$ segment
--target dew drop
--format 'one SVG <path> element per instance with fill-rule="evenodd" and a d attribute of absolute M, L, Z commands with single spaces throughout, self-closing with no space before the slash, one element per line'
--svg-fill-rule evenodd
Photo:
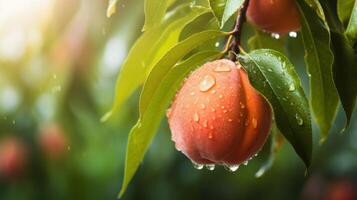
<path fill-rule="evenodd" d="M 296 38 L 297 36 L 297 32 L 289 32 L 289 36 L 293 38 Z"/>
<path fill-rule="evenodd" d="M 280 39 L 280 35 L 276 33 L 272 33 L 271 36 L 275 39 Z"/>
<path fill-rule="evenodd" d="M 213 90 L 209 93 L 214 94 L 216 93 L 216 90 Z"/>
<path fill-rule="evenodd" d="M 213 134 L 210 132 L 208 136 L 209 139 L 212 139 L 213 138 Z"/>
<path fill-rule="evenodd" d="M 224 168 L 230 172 L 234 172 L 238 170 L 239 166 L 240 165 L 224 165 Z"/>
<path fill-rule="evenodd" d="M 215 84 L 215 82 L 216 82 L 214 77 L 210 75 L 206 75 L 200 83 L 199 87 L 200 91 L 205 92 L 211 89 Z"/>
<path fill-rule="evenodd" d="M 274 71 L 270 68 L 268 68 L 269 73 L 270 72 L 272 72 Z"/>
<path fill-rule="evenodd" d="M 298 126 L 299 124 L 300 126 L 303 125 L 303 120 L 297 112 L 295 116 Z"/>
<path fill-rule="evenodd" d="M 219 45 L 219 42 L 216 42 L 215 45 L 215 47 L 219 47 L 220 43 Z"/>
<path fill-rule="evenodd" d="M 207 127 L 207 122 L 208 124 L 207 120 L 204 120 L 203 123 L 203 127 Z"/>
<path fill-rule="evenodd" d="M 222 99 L 223 97 L 222 93 L 221 95 L 220 93 L 219 98 Z"/>
<path fill-rule="evenodd" d="M 201 109 L 205 109 L 206 108 L 205 104 L 201 104 Z"/>
<path fill-rule="evenodd" d="M 224 107 L 226 106 L 221 106 L 222 109 L 226 108 Z"/>
<path fill-rule="evenodd" d="M 213 125 L 210 125 L 210 129 L 214 129 Z"/>
<path fill-rule="evenodd" d="M 226 65 L 219 65 L 213 70 L 216 72 L 230 72 L 231 71 L 231 67 L 230 67 Z"/>
<path fill-rule="evenodd" d="M 243 164 L 243 165 L 247 166 L 245 165 L 248 165 L 248 161 L 244 161 Z"/>
<path fill-rule="evenodd" d="M 195 112 L 193 116 L 193 120 L 196 122 L 200 121 L 199 120 L 199 116 L 197 112 Z"/>
<path fill-rule="evenodd" d="M 206 169 L 207 169 L 211 171 L 213 171 L 215 169 L 215 165 L 213 164 L 207 164 L 205 165 Z"/>
<path fill-rule="evenodd" d="M 227 113 L 228 111 L 227 110 L 223 110 L 223 113 Z"/>
<path fill-rule="evenodd" d="M 258 123 L 256 119 L 253 117 L 252 120 L 252 124 L 253 128 L 257 128 L 257 123 Z"/>
<path fill-rule="evenodd" d="M 199 170 L 203 169 L 204 165 L 196 163 L 193 161 L 192 162 L 194 168 Z"/>
<path fill-rule="evenodd" d="M 240 101 L 240 105 L 242 109 L 245 108 L 245 105 L 241 102 Z"/>
<path fill-rule="evenodd" d="M 191 92 L 190 95 L 193 96 L 195 95 L 195 92 Z"/>
<path fill-rule="evenodd" d="M 285 69 L 286 68 L 286 64 L 285 60 L 282 64 L 282 68 Z"/>
<path fill-rule="evenodd" d="M 211 110 L 213 112 L 217 111 L 216 110 L 216 109 L 212 107 Z"/>
<path fill-rule="evenodd" d="M 232 122 L 234 120 L 230 118 L 229 120 L 228 118 L 228 122 Z"/>
<path fill-rule="evenodd" d="M 294 89 L 296 89 L 294 84 L 292 82 L 289 86 L 289 91 L 291 92 L 296 90 Z"/>

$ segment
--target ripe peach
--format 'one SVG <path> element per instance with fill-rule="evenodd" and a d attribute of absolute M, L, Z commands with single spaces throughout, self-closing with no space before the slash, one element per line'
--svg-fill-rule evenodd
<path fill-rule="evenodd" d="M 52 159 L 57 159 L 61 156 L 62 156 L 66 149 L 67 145 L 67 140 L 64 134 L 62 129 L 56 124 L 48 124 L 50 125 L 45 125 L 40 131 L 39 137 L 38 139 L 42 150 L 46 155 Z"/>
<path fill-rule="evenodd" d="M 249 22 L 262 29 L 266 31 L 274 33 L 283 34 L 294 31 L 298 31 L 300 28 L 300 17 L 298 9 L 295 0 L 250 0 L 247 12 L 247 18 Z"/>
<path fill-rule="evenodd" d="M 172 139 L 175 143 L 176 149 L 181 151 L 195 163 L 200 164 L 222 164 L 232 166 L 237 165 L 249 159 L 259 151 L 265 142 L 270 130 L 272 119 L 272 112 L 269 104 L 250 84 L 246 72 L 242 69 L 240 65 L 225 59 L 207 63 L 192 73 L 185 82 L 182 87 L 178 92 L 167 114 L 169 124 L 172 134 Z"/>
<path fill-rule="evenodd" d="M 0 175 L 1 175 L 8 178 L 15 178 L 21 175 L 25 168 L 26 162 L 26 150 L 24 145 L 22 142 L 15 138 L 6 138 L 1 141 L 0 146 Z"/>

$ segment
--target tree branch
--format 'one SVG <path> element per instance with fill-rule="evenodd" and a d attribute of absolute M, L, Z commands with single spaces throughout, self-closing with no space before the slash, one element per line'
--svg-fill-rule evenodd
<path fill-rule="evenodd" d="M 241 41 L 242 26 L 246 19 L 246 14 L 249 4 L 249 0 L 245 0 L 242 5 L 237 16 L 236 23 L 232 32 L 233 38 L 229 48 L 232 53 L 230 55 L 230 60 L 234 61 L 235 63 L 236 59 L 236 54 L 237 56 L 240 52 L 239 45 L 240 47 Z"/>

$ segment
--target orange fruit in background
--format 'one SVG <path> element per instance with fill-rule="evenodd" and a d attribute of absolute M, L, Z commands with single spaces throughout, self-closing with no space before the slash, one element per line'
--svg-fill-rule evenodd
<path fill-rule="evenodd" d="M 6 138 L 1 140 L 0 145 L 0 176 L 3 176 L 9 178 L 15 178 L 21 175 L 25 169 L 26 163 L 26 159 L 27 155 L 25 146 L 20 140 L 16 138 L 10 137 L 11 138 Z"/>
<path fill-rule="evenodd" d="M 67 139 L 64 133 L 64 132 L 60 126 L 56 124 L 47 124 L 41 128 L 40 133 L 38 138 L 40 146 L 42 150 L 46 155 L 47 156 L 53 159 L 57 159 L 62 156 L 65 152 L 68 145 Z"/>
<path fill-rule="evenodd" d="M 250 0 L 247 12 L 247 18 L 249 22 L 263 30 L 268 32 L 280 34 L 285 34 L 289 32 L 297 31 L 301 28 L 300 22 L 300 18 L 299 11 L 295 2 L 295 0 Z"/>
<path fill-rule="evenodd" d="M 181 151 L 195 163 L 200 164 L 222 164 L 230 166 L 234 166 L 243 163 L 253 156 L 261 149 L 269 134 L 272 120 L 272 112 L 269 104 L 250 84 L 245 71 L 237 64 L 229 60 L 223 59 L 207 63 L 192 73 L 184 83 L 182 87 L 178 92 L 172 104 L 167 113 L 168 120 L 172 135 L 172 139 L 175 143 L 176 149 Z"/>

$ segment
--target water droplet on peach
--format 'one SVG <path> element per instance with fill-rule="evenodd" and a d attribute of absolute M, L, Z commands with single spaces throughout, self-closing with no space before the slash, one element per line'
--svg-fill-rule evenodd
<path fill-rule="evenodd" d="M 258 123 L 256 119 L 254 118 L 252 118 L 252 124 L 253 128 L 257 128 L 257 123 Z"/>
<path fill-rule="evenodd" d="M 200 83 L 199 87 L 200 91 L 205 92 L 209 90 L 214 86 L 216 82 L 214 77 L 211 75 L 206 75 Z"/>
<path fill-rule="evenodd" d="M 195 112 L 193 116 L 193 120 L 196 122 L 200 121 L 199 120 L 199 116 L 197 112 Z"/>
<path fill-rule="evenodd" d="M 230 72 L 231 71 L 231 67 L 227 65 L 219 65 L 213 70 L 216 72 Z"/>

